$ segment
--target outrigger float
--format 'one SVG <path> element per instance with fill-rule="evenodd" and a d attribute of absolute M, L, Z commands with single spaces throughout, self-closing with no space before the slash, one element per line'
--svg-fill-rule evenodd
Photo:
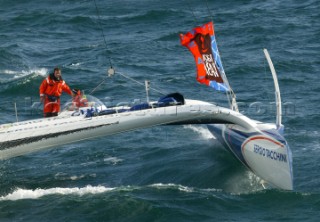
<path fill-rule="evenodd" d="M 221 107 L 214 104 L 198 100 L 185 99 L 180 93 L 173 93 L 163 97 L 157 101 L 142 103 L 124 107 L 108 107 L 95 97 L 88 95 L 85 107 L 75 107 L 73 102 L 67 103 L 61 113 L 56 117 L 36 119 L 0 125 L 0 161 L 61 145 L 97 137 L 106 136 L 159 125 L 184 124 L 206 124 L 209 130 L 221 143 L 230 152 L 245 166 L 263 180 L 267 184 L 273 187 L 286 190 L 293 190 L 292 158 L 291 151 L 288 144 L 283 136 L 284 127 L 281 123 L 281 103 L 280 92 L 276 74 L 268 52 L 264 50 L 267 59 L 273 76 L 275 87 L 277 111 L 277 118 L 276 123 L 264 123 L 250 119 L 239 112 L 236 101 L 236 97 L 228 82 L 222 65 L 215 38 L 213 24 L 210 22 L 200 27 L 196 27 L 192 31 L 180 36 L 181 44 L 186 47 L 193 53 L 197 68 L 197 80 L 217 90 L 227 93 L 230 104 L 230 108 Z"/>

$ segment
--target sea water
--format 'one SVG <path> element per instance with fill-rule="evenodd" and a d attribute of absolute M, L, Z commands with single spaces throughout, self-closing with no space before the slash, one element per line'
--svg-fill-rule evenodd
<path fill-rule="evenodd" d="M 63 77 L 70 87 L 85 90 L 108 104 L 120 102 L 146 101 L 145 87 L 136 83 L 149 80 L 151 84 L 150 99 L 156 100 L 165 93 L 180 92 L 187 98 L 199 99 L 225 106 L 225 95 L 196 82 L 194 60 L 189 51 L 180 45 L 179 34 L 188 32 L 194 27 L 213 20 L 220 54 L 229 82 L 237 96 L 240 111 L 251 118 L 267 122 L 275 122 L 275 112 L 273 80 L 263 53 L 263 48 L 268 48 L 278 75 L 283 105 L 283 123 L 285 127 L 285 136 L 293 153 L 294 190 L 289 192 L 275 189 L 263 189 L 260 179 L 250 172 L 228 153 L 202 125 L 184 126 L 163 126 L 70 144 L 0 162 L 0 221 L 214 221 L 318 221 L 320 208 L 320 192 L 319 165 L 320 159 L 319 118 L 320 28 L 319 21 L 320 2 L 315 0 L 299 1 L 288 0 L 282 1 L 205 1 L 128 0 L 114 1 L 30 0 L 0 0 L 0 124 L 42 117 L 39 101 L 39 84 L 57 66 L 61 68 Z M 111 65 L 121 74 L 108 78 L 106 72 Z M 70 98 L 65 94 L 61 100 L 65 102 Z M 104 81 L 96 90 L 97 84 Z M 17 106 L 17 119 L 14 113 Z"/>

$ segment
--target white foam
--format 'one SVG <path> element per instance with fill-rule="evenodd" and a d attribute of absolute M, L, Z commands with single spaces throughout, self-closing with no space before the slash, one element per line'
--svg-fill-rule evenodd
<path fill-rule="evenodd" d="M 259 191 L 264 190 L 262 183 L 263 183 L 263 180 L 250 171 L 246 171 L 234 175 L 227 180 L 225 188 L 226 191 L 236 195 L 246 194 Z"/>
<path fill-rule="evenodd" d="M 0 71 L 1 72 L 8 75 L 14 75 L 13 78 L 19 78 L 31 75 L 33 74 L 43 76 L 47 76 L 48 70 L 49 69 L 43 68 L 33 68 L 35 69 L 23 70 L 21 71 L 7 70 Z"/>
<path fill-rule="evenodd" d="M 149 187 L 151 187 L 159 189 L 176 189 L 180 191 L 188 193 L 192 193 L 196 192 L 197 193 L 207 193 L 215 192 L 219 192 L 223 191 L 218 189 L 212 188 L 208 188 L 202 189 L 185 186 L 179 184 L 167 183 L 169 184 L 157 183 L 155 184 L 149 185 Z"/>
<path fill-rule="evenodd" d="M 6 74 L 10 75 L 14 75 L 18 73 L 17 71 L 9 70 L 3 70 L 3 73 Z"/>
<path fill-rule="evenodd" d="M 77 63 L 71 63 L 71 66 L 77 67 L 83 64 L 79 62 Z"/>
<path fill-rule="evenodd" d="M 109 163 L 113 165 L 115 165 L 123 161 L 124 160 L 116 157 L 106 157 L 108 158 L 104 158 L 104 162 Z"/>
<path fill-rule="evenodd" d="M 39 189 L 32 190 L 17 188 L 19 189 L 17 189 L 11 193 L 5 196 L 0 196 L 0 201 L 9 200 L 16 201 L 14 200 L 31 199 L 37 199 L 47 195 L 77 195 L 81 196 L 87 194 L 97 194 L 102 193 L 113 190 L 115 188 L 109 188 L 102 186 L 94 186 L 88 185 L 88 186 L 81 188 L 76 187 L 74 188 L 61 188 Z"/>
<path fill-rule="evenodd" d="M 25 71 L 27 70 L 22 70 L 22 76 L 26 76 L 32 74 L 40 75 L 41 76 L 45 76 L 43 77 L 47 76 L 48 70 L 49 69 L 43 68 L 34 68 L 36 69 L 32 69 Z"/>
<path fill-rule="evenodd" d="M 183 185 L 170 183 L 166 184 L 161 183 L 158 183 L 150 185 L 150 187 L 154 187 L 160 189 L 171 189 L 169 188 L 173 189 L 177 189 L 184 192 L 193 192 L 194 189 L 190 187 L 184 186 Z"/>
<path fill-rule="evenodd" d="M 185 124 L 184 128 L 193 130 L 195 132 L 199 134 L 202 138 L 207 139 L 215 139 L 215 138 L 210 132 L 207 128 L 207 127 L 202 126 L 186 125 Z"/>

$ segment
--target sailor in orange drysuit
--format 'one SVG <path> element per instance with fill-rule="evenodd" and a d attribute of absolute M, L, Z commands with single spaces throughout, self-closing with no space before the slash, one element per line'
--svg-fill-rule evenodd
<path fill-rule="evenodd" d="M 88 106 L 88 101 L 86 97 L 83 92 L 82 93 L 80 89 L 72 89 L 73 95 L 74 95 L 73 100 L 73 104 L 75 108 L 86 107 Z"/>
<path fill-rule="evenodd" d="M 57 116 L 59 111 L 60 111 L 60 97 L 63 91 L 72 96 L 73 96 L 73 94 L 71 90 L 64 80 L 62 79 L 61 75 L 61 71 L 59 68 L 55 68 L 54 73 L 50 74 L 47 78 L 43 80 L 42 84 L 40 86 L 40 99 L 42 103 L 43 101 L 44 107 L 44 117 L 48 117 Z"/>

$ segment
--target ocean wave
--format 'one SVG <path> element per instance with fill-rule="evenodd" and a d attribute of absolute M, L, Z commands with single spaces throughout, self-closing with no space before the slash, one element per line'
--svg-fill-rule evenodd
<path fill-rule="evenodd" d="M 17 71 L 13 70 L 0 70 L 0 73 L 4 73 L 2 76 L 6 77 L 4 78 L 0 78 L 0 92 L 4 92 L 9 93 L 10 96 L 13 93 L 25 92 L 26 93 L 33 90 L 33 89 L 37 88 L 40 83 L 41 79 L 43 79 L 47 74 L 48 70 L 45 68 L 33 68 L 33 69 Z"/>
<path fill-rule="evenodd" d="M 117 192 L 134 192 L 138 191 L 149 192 L 153 190 L 157 190 L 189 193 L 192 194 L 199 194 L 207 196 L 210 196 L 218 194 L 224 194 L 233 196 L 235 195 L 237 196 L 243 194 L 255 193 L 264 189 L 253 189 L 247 188 L 246 192 L 227 192 L 223 189 L 213 188 L 200 188 L 188 186 L 180 184 L 170 183 L 155 183 L 150 185 L 142 186 L 129 186 L 112 187 L 108 187 L 101 185 L 96 186 L 88 185 L 84 187 L 79 187 L 67 188 L 59 187 L 44 189 L 40 188 L 34 189 L 29 189 L 17 188 L 12 192 L 6 195 L 0 197 L 0 201 L 14 201 L 28 199 L 38 199 L 50 195 L 76 195 L 81 196 L 89 194 L 90 195 L 95 195 L 104 193 L 112 191 Z"/>
<path fill-rule="evenodd" d="M 48 69 L 46 68 L 31 68 L 33 69 L 25 70 L 19 70 L 21 71 L 13 70 L 4 69 L 6 70 L 0 70 L 0 73 L 10 76 L 14 76 L 10 79 L 6 81 L 13 81 L 26 77 L 33 75 L 37 75 L 45 77 L 47 75 L 48 71 Z"/>
<path fill-rule="evenodd" d="M 216 192 L 220 192 L 224 191 L 222 189 L 208 188 L 201 188 L 203 189 L 191 187 L 185 186 L 178 184 L 170 183 L 166 184 L 162 183 L 157 183 L 149 185 L 149 187 L 159 189 L 167 189 L 172 190 L 170 189 L 177 190 L 182 192 L 191 193 L 207 193 Z"/>
<path fill-rule="evenodd" d="M 203 190 L 176 184 L 170 184 L 172 183 L 166 184 L 159 183 L 155 184 L 152 184 L 145 187 L 131 186 L 125 186 L 113 188 L 106 187 L 101 185 L 95 186 L 88 185 L 84 187 L 80 188 L 79 187 L 67 188 L 58 187 L 45 189 L 38 188 L 36 189 L 29 189 L 17 188 L 12 192 L 6 195 L 0 197 L 0 201 L 6 201 L 8 200 L 13 201 L 27 199 L 38 199 L 50 195 L 75 195 L 82 196 L 88 194 L 94 195 L 104 193 L 110 191 L 123 191 L 130 192 L 147 188 L 163 189 L 167 189 L 172 190 L 172 189 L 177 190 L 184 192 L 199 192 L 199 190 Z M 204 191 L 208 191 L 212 192 L 221 191 L 216 189 L 203 189 Z"/>
<path fill-rule="evenodd" d="M 103 186 L 95 186 L 87 185 L 86 187 L 80 188 L 76 187 L 72 188 L 58 188 L 60 187 L 45 189 L 41 189 L 39 188 L 34 190 L 18 188 L 16 190 L 9 194 L 5 196 L 1 196 L 0 199 L 2 201 L 9 200 L 13 201 L 25 199 L 36 199 L 49 195 L 78 195 L 80 196 L 88 194 L 98 194 L 114 190 L 114 188 L 110 188 Z"/>
<path fill-rule="evenodd" d="M 72 175 L 70 175 L 66 173 L 58 172 L 60 173 L 56 173 L 54 177 L 56 181 L 57 180 L 69 180 L 73 181 L 80 180 L 88 178 L 95 178 L 96 176 L 96 174 L 95 173 L 89 174 Z"/>

